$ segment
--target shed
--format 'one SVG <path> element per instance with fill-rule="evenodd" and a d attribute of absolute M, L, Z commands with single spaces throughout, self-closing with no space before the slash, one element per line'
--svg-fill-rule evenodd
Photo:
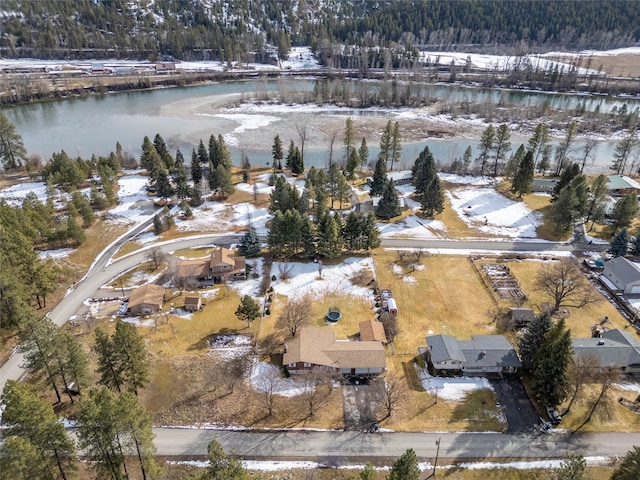
<path fill-rule="evenodd" d="M 147 315 L 161 310 L 164 302 L 164 288 L 160 286 L 152 284 L 148 284 L 134 289 L 131 294 L 129 301 L 129 309 L 132 314 L 137 315 Z"/>
<path fill-rule="evenodd" d="M 386 345 L 387 340 L 383 324 L 381 322 L 374 320 L 367 321 L 359 322 L 360 341 L 378 341 Z"/>
<path fill-rule="evenodd" d="M 605 262 L 602 275 L 614 289 L 620 291 L 625 294 L 640 294 L 640 264 L 631 261 L 623 257 L 617 257 Z"/>
<path fill-rule="evenodd" d="M 192 312 L 199 310 L 202 306 L 202 299 L 198 296 L 189 296 L 185 297 L 185 304 L 184 306 L 185 310 Z"/>
<path fill-rule="evenodd" d="M 535 319 L 535 315 L 531 309 L 527 308 L 509 308 L 509 314 L 512 325 L 517 328 L 521 328 L 526 326 Z"/>

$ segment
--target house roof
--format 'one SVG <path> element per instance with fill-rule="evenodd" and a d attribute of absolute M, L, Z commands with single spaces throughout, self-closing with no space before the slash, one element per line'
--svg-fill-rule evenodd
<path fill-rule="evenodd" d="M 143 286 L 133 289 L 129 299 L 129 309 L 143 304 L 157 305 L 161 308 L 164 300 L 164 287 L 152 284 L 148 284 Z"/>
<path fill-rule="evenodd" d="M 360 341 L 379 341 L 383 343 L 387 342 L 386 334 L 385 333 L 383 324 L 381 322 L 373 320 L 359 322 Z"/>
<path fill-rule="evenodd" d="M 459 343 L 466 359 L 465 365 L 487 367 L 491 366 L 512 367 L 520 367 L 521 363 L 513 346 L 502 335 L 478 335 L 472 337 L 471 341 L 460 341 Z"/>
<path fill-rule="evenodd" d="M 554 187 L 557 183 L 557 179 L 553 178 L 546 178 L 534 177 L 532 183 L 533 186 L 543 187 L 547 187 L 549 188 Z"/>
<path fill-rule="evenodd" d="M 452 360 L 455 361 L 465 362 L 466 358 L 457 339 L 453 336 L 440 334 L 440 335 L 431 336 L 426 338 L 427 345 L 432 361 L 438 363 Z"/>
<path fill-rule="evenodd" d="M 386 368 L 385 349 L 379 341 L 342 341 L 336 340 L 335 332 L 326 328 L 306 326 L 301 328 L 296 337 L 285 341 L 286 350 L 283 359 L 283 364 L 306 362 L 311 364 L 336 368 Z"/>
<path fill-rule="evenodd" d="M 185 305 L 197 305 L 201 302 L 201 298 L 198 296 L 186 296 L 184 301 Z"/>
<path fill-rule="evenodd" d="M 535 316 L 532 310 L 528 308 L 510 308 L 511 317 L 513 321 L 518 322 L 529 322 L 534 320 Z"/>
<path fill-rule="evenodd" d="M 232 266 L 235 265 L 235 255 L 233 251 L 223 247 L 221 247 L 211 252 L 210 265 L 211 268 L 222 265 L 228 265 Z"/>
<path fill-rule="evenodd" d="M 201 277 L 207 275 L 209 272 L 209 261 L 205 259 L 189 259 L 187 260 L 183 260 L 179 263 L 176 275 L 180 278 L 195 277 Z"/>
<path fill-rule="evenodd" d="M 572 343 L 574 354 L 574 358 L 581 355 L 592 355 L 596 357 L 602 367 L 610 367 L 625 368 L 634 365 L 640 365 L 640 345 L 632 338 L 636 346 L 626 343 L 627 339 L 623 333 L 617 330 L 612 330 L 603 333 L 603 338 L 578 338 L 572 339 Z M 617 338 L 613 340 L 611 337 Z M 622 341 L 615 340 L 622 339 Z"/>
<path fill-rule="evenodd" d="M 603 338 L 609 339 L 617 342 L 626 344 L 635 348 L 640 349 L 640 341 L 631 334 L 631 333 L 617 329 L 614 329 L 605 331 L 601 334 Z"/>
<path fill-rule="evenodd" d="M 640 189 L 640 184 L 634 180 L 627 176 L 619 175 L 609 175 L 606 187 L 609 190 L 638 189 Z"/>
<path fill-rule="evenodd" d="M 640 265 L 627 259 L 621 255 L 605 262 L 604 266 L 606 270 L 604 274 L 610 273 L 616 276 L 619 280 L 625 284 L 629 284 L 640 280 Z"/>

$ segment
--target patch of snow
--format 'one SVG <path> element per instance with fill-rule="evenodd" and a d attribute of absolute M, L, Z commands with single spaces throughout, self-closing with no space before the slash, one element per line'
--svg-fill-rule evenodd
<path fill-rule="evenodd" d="M 539 214 L 533 212 L 522 202 L 515 202 L 500 194 L 491 187 L 469 187 L 446 191 L 452 207 L 463 221 L 471 227 L 490 234 L 518 238 L 527 237 L 536 238 L 536 227 L 540 225 Z"/>
<path fill-rule="evenodd" d="M 69 256 L 74 250 L 70 248 L 63 248 L 61 249 L 53 250 L 49 250 L 39 251 L 38 254 L 41 259 L 45 259 L 49 258 L 56 259 L 65 258 Z"/>
<path fill-rule="evenodd" d="M 124 223 L 138 223 L 147 219 L 153 211 L 153 205 L 146 191 L 146 185 L 148 177 L 136 174 L 131 175 L 126 175 L 118 179 L 118 191 L 119 203 L 108 211 L 112 221 Z"/>
<path fill-rule="evenodd" d="M 276 293 L 292 297 L 302 294 L 309 294 L 315 298 L 319 298 L 328 293 L 337 292 L 353 297 L 361 298 L 372 301 L 371 289 L 353 284 L 351 280 L 356 274 L 363 270 L 374 272 L 372 258 L 347 257 L 338 265 L 322 265 L 322 278 L 319 280 L 319 264 L 311 262 L 273 262 L 271 274 L 276 275 L 277 279 L 272 285 Z M 280 279 L 280 269 L 289 270 L 289 277 L 285 282 Z"/>
<path fill-rule="evenodd" d="M 493 390 L 487 378 L 479 377 L 434 377 L 429 374 L 427 370 L 416 366 L 415 368 L 424 389 L 428 392 L 433 392 L 437 389 L 438 397 L 449 400 L 460 400 L 464 398 L 467 393 L 475 390 L 486 389 Z"/>
<path fill-rule="evenodd" d="M 47 197 L 46 186 L 43 182 L 25 182 L 13 185 L 4 189 L 0 190 L 0 198 L 4 198 L 7 202 L 7 204 L 14 207 L 22 204 L 23 200 L 32 192 L 40 201 L 45 202 Z"/>
<path fill-rule="evenodd" d="M 265 224 L 273 217 L 266 208 L 258 208 L 248 202 L 236 204 L 216 202 L 207 202 L 199 207 L 192 209 L 194 217 L 186 221 L 178 218 L 174 220 L 179 231 L 195 231 L 227 233 L 250 225 L 255 228 L 258 235 L 265 235 L 269 232 Z"/>
<path fill-rule="evenodd" d="M 494 185 L 495 183 L 494 179 L 490 177 L 484 176 L 473 176 L 469 175 L 465 176 L 461 175 L 446 173 L 438 173 L 438 177 L 443 181 L 454 184 L 459 184 L 477 186 L 483 186 Z"/>
<path fill-rule="evenodd" d="M 623 382 L 615 384 L 615 387 L 621 390 L 637 392 L 640 393 L 640 384 L 635 382 L 634 383 L 630 382 Z"/>
<path fill-rule="evenodd" d="M 262 362 L 255 362 L 251 372 L 250 379 L 251 385 L 258 391 L 263 391 L 267 388 L 271 389 L 273 381 L 273 391 L 278 395 L 286 397 L 292 397 L 300 395 L 305 392 L 305 387 L 301 386 L 292 378 L 282 378 L 280 370 L 276 366 Z"/>
<path fill-rule="evenodd" d="M 254 184 L 242 183 L 236 184 L 236 189 L 242 191 L 247 192 L 253 194 L 255 190 L 259 194 L 268 195 L 272 193 L 274 188 L 273 186 L 269 186 L 267 183 L 257 182 Z"/>
<path fill-rule="evenodd" d="M 442 238 L 441 233 L 446 232 L 446 228 L 443 222 L 436 220 L 421 219 L 416 216 L 412 215 L 406 217 L 400 221 L 393 223 L 386 223 L 378 222 L 377 226 L 380 232 L 381 237 L 385 238 L 392 237 L 429 238 Z"/>
<path fill-rule="evenodd" d="M 155 325 L 155 321 L 153 319 L 143 320 L 137 317 L 125 317 L 120 319 L 122 320 L 122 321 L 133 325 L 139 327 L 151 327 Z"/>
<path fill-rule="evenodd" d="M 262 257 L 254 259 L 246 259 L 246 263 L 252 266 L 252 272 L 248 275 L 247 279 L 228 283 L 227 286 L 231 288 L 241 296 L 248 295 L 256 298 L 259 294 L 260 285 L 262 276 L 264 263 Z M 257 278 L 252 277 L 254 272 L 258 274 Z"/>

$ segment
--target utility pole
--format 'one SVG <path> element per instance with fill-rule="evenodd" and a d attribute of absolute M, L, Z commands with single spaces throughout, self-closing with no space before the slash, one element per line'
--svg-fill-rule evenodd
<path fill-rule="evenodd" d="M 437 449 L 435 458 L 433 472 L 432 476 L 435 478 L 436 476 L 436 470 L 439 453 L 440 444 L 441 440 L 441 437 L 439 437 L 439 438 L 436 442 Z"/>

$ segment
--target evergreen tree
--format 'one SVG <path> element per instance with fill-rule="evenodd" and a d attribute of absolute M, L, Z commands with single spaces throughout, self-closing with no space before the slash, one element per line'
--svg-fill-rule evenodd
<path fill-rule="evenodd" d="M 638 214 L 639 209 L 637 195 L 633 192 L 624 196 L 616 202 L 612 211 L 611 216 L 614 221 L 614 225 L 613 233 L 617 232 L 621 228 L 625 228 L 631 225 L 632 221 Z"/>
<path fill-rule="evenodd" d="M 202 167 L 195 149 L 192 150 L 191 167 L 191 178 L 197 189 L 203 177 Z"/>
<path fill-rule="evenodd" d="M 381 198 L 376 209 L 376 217 L 384 219 L 389 219 L 400 215 L 402 210 L 401 209 L 397 192 L 393 180 L 389 179 L 382 194 Z"/>
<path fill-rule="evenodd" d="M 379 157 L 375 165 L 373 176 L 370 187 L 370 196 L 377 196 L 382 195 L 384 188 L 387 183 L 386 166 L 386 161 L 382 158 Z"/>
<path fill-rule="evenodd" d="M 542 404 L 554 408 L 566 398 L 569 389 L 568 368 L 573 352 L 570 331 L 566 326 L 564 319 L 559 319 L 546 334 L 532 361 L 531 371 L 532 375 L 531 386 L 533 393 Z"/>
<path fill-rule="evenodd" d="M 578 206 L 578 200 L 572 185 L 566 185 L 560 192 L 555 203 L 552 204 L 551 217 L 556 226 L 556 231 L 561 232 L 565 232 L 570 229 L 578 215 L 577 204 Z"/>
<path fill-rule="evenodd" d="M 354 129 L 352 117 L 348 117 L 345 122 L 344 139 L 344 145 L 345 149 L 344 158 L 344 163 L 347 163 L 351 154 L 352 149 L 354 149 Z"/>
<path fill-rule="evenodd" d="M 632 238 L 630 247 L 630 251 L 631 255 L 636 256 L 640 256 L 640 232 L 636 232 L 638 233 Z"/>
<path fill-rule="evenodd" d="M 351 148 L 348 158 L 346 163 L 345 170 L 347 174 L 347 178 L 352 181 L 355 179 L 355 170 L 360 163 L 360 158 L 359 160 L 358 154 L 355 148 Z"/>
<path fill-rule="evenodd" d="M 469 167 L 471 166 L 472 160 L 472 147 L 469 145 L 466 149 L 463 155 L 462 162 L 462 174 L 466 176 L 469 172 Z"/>
<path fill-rule="evenodd" d="M 295 150 L 296 147 L 293 140 L 291 140 L 290 143 L 287 154 L 285 162 L 285 168 L 290 169 L 292 168 L 292 164 L 294 160 Z"/>
<path fill-rule="evenodd" d="M 170 154 L 163 139 L 160 134 L 156 134 L 154 138 L 154 146 L 157 152 L 162 160 L 165 169 L 169 170 L 173 168 L 174 164 L 174 159 Z"/>
<path fill-rule="evenodd" d="M 302 246 L 302 256 L 306 258 L 310 258 L 314 257 L 316 253 L 315 246 L 315 230 L 310 218 L 309 215 L 305 214 L 302 217 L 300 228 L 300 239 Z"/>
<path fill-rule="evenodd" d="M 72 200 L 73 204 L 77 209 L 83 220 L 83 227 L 88 227 L 92 224 L 95 219 L 95 216 L 92 208 L 84 195 L 77 191 L 72 193 Z"/>
<path fill-rule="evenodd" d="M 158 179 L 156 183 L 156 187 L 157 197 L 163 199 L 168 199 L 173 196 L 173 189 L 169 178 L 165 171 L 161 171 L 159 174 Z"/>
<path fill-rule="evenodd" d="M 142 149 L 142 153 L 140 159 L 140 163 L 141 167 L 149 172 L 152 170 L 153 165 L 155 161 L 154 156 L 158 155 L 155 147 L 148 136 L 145 136 L 143 140 Z"/>
<path fill-rule="evenodd" d="M 198 161 L 199 161 L 201 165 L 206 165 L 210 163 L 209 154 L 207 150 L 207 148 L 201 138 L 198 145 L 197 153 Z"/>
<path fill-rule="evenodd" d="M 518 194 L 520 198 L 523 195 L 531 193 L 532 187 L 534 168 L 533 152 L 528 150 L 519 164 L 512 183 L 511 191 Z"/>
<path fill-rule="evenodd" d="M 282 142 L 278 134 L 274 138 L 274 142 L 272 146 L 273 169 L 274 173 L 278 170 L 282 168 L 281 162 L 284 157 L 283 150 Z"/>
<path fill-rule="evenodd" d="M 494 149 L 493 178 L 497 177 L 504 163 L 506 156 L 511 149 L 510 130 L 506 124 L 501 124 L 496 131 Z"/>
<path fill-rule="evenodd" d="M 571 455 L 562 460 L 560 467 L 555 470 L 555 480 L 589 480 L 590 478 L 587 471 L 587 465 L 586 461 L 582 455 Z"/>
<path fill-rule="evenodd" d="M 364 467 L 359 473 L 360 480 L 376 480 L 377 476 L 376 471 L 374 466 L 371 462 L 367 462 Z"/>
<path fill-rule="evenodd" d="M 441 213 L 444 209 L 444 193 L 442 189 L 439 177 L 435 176 L 424 193 L 421 200 L 421 210 L 427 217 L 431 218 L 435 215 Z"/>
<path fill-rule="evenodd" d="M 200 480 L 247 480 L 247 475 L 240 459 L 234 456 L 225 454 L 221 444 L 215 440 L 211 440 L 208 446 L 209 465 L 206 472 L 200 476 Z"/>
<path fill-rule="evenodd" d="M 587 215 L 585 223 L 589 221 L 598 205 L 602 205 L 607 195 L 607 184 L 608 180 L 606 176 L 601 174 L 593 180 L 590 189 L 590 194 L 591 192 L 590 200 L 588 204 Z"/>
<path fill-rule="evenodd" d="M 615 236 L 611 242 L 608 250 L 610 254 L 614 257 L 623 257 L 627 254 L 629 243 L 629 236 L 626 228 L 622 228 Z"/>
<path fill-rule="evenodd" d="M 390 150 L 391 164 L 390 169 L 393 171 L 394 163 L 399 161 L 402 148 L 401 145 L 401 140 L 399 128 L 399 123 L 395 122 L 391 139 Z"/>
<path fill-rule="evenodd" d="M 160 235 L 164 230 L 164 225 L 162 221 L 162 220 L 158 214 L 156 214 L 153 218 L 153 226 L 154 234 L 156 235 Z"/>
<path fill-rule="evenodd" d="M 550 314 L 544 313 L 535 317 L 522 332 L 518 345 L 518 351 L 520 359 L 524 368 L 528 369 L 532 366 L 533 359 L 543 340 L 545 335 L 550 329 L 552 325 L 552 320 Z"/>
<path fill-rule="evenodd" d="M 613 162 L 610 168 L 617 174 L 624 174 L 627 164 L 629 158 L 638 145 L 637 131 L 637 127 L 635 125 L 628 129 L 627 135 L 616 144 L 615 150 L 613 156 Z"/>
<path fill-rule="evenodd" d="M 548 126 L 542 123 L 539 123 L 528 143 L 528 150 L 533 151 L 533 156 L 534 166 L 544 171 L 541 164 L 543 154 L 549 142 L 549 130 Z"/>
<path fill-rule="evenodd" d="M 342 248 L 342 243 L 341 230 L 335 217 L 329 212 L 325 211 L 319 220 L 317 230 L 317 250 L 320 255 L 327 258 L 333 258 L 340 255 Z"/>
<path fill-rule="evenodd" d="M 585 175 L 580 174 L 573 178 L 570 183 L 575 193 L 576 197 L 576 211 L 578 216 L 582 216 L 586 214 L 588 210 L 588 187 Z"/>
<path fill-rule="evenodd" d="M 610 480 L 637 480 L 640 476 L 640 447 L 634 445 L 631 450 L 627 453 L 620 463 L 617 464 L 611 477 Z"/>
<path fill-rule="evenodd" d="M 485 170 L 489 161 L 491 154 L 495 148 L 496 137 L 496 133 L 494 128 L 491 123 L 483 132 L 481 136 L 480 143 L 480 154 L 476 160 L 480 165 L 480 169 L 479 173 L 481 176 L 485 174 Z"/>
<path fill-rule="evenodd" d="M 415 194 L 419 201 L 423 198 L 424 194 L 428 189 L 430 185 L 437 176 L 437 169 L 435 160 L 428 146 L 426 146 L 416 160 L 412 169 L 412 183 L 415 187 Z"/>
<path fill-rule="evenodd" d="M 259 254 L 261 249 L 260 242 L 257 234 L 255 228 L 250 228 L 243 236 L 238 245 L 238 253 L 243 256 L 253 257 Z"/>
<path fill-rule="evenodd" d="M 40 398 L 29 384 L 8 380 L 5 385 L 2 395 L 2 401 L 5 406 L 2 417 L 5 428 L 3 436 L 7 441 L 12 438 L 17 438 L 10 442 L 14 455 L 16 447 L 21 447 L 26 454 L 37 462 L 33 467 L 37 467 L 42 477 L 47 478 L 58 477 L 57 471 L 63 480 L 70 478 L 72 463 L 75 459 L 75 444 L 67 434 L 64 427 L 49 404 Z M 5 474 L 10 473 L 4 470 Z"/>
<path fill-rule="evenodd" d="M 369 156 L 369 152 L 366 140 L 365 136 L 364 138 L 363 136 L 362 141 L 360 147 L 358 151 L 358 156 L 360 160 L 360 165 L 363 167 L 367 165 L 368 164 Z"/>
<path fill-rule="evenodd" d="M 382 161 L 385 171 L 387 167 L 387 162 L 390 160 L 393 140 L 393 128 L 391 120 L 389 120 L 386 125 L 385 129 L 381 137 L 380 146 L 380 151 L 377 159 Z"/>
<path fill-rule="evenodd" d="M 304 173 L 304 165 L 302 156 L 300 151 L 298 147 L 296 146 L 293 153 L 290 163 L 291 174 L 298 175 Z"/>
<path fill-rule="evenodd" d="M 296 188 L 290 185 L 282 175 L 278 175 L 276 178 L 274 188 L 270 196 L 270 202 L 269 211 L 272 213 L 279 211 L 283 213 L 290 209 L 298 209 L 299 198 L 298 193 Z"/>
<path fill-rule="evenodd" d="M 241 302 L 236 309 L 235 314 L 238 319 L 242 321 L 246 321 L 248 325 L 249 325 L 260 316 L 260 308 L 259 304 L 248 295 L 244 295 L 241 299 Z"/>
<path fill-rule="evenodd" d="M 208 146 L 208 162 L 213 170 L 214 169 L 217 168 L 220 163 L 220 150 L 219 145 L 215 136 L 216 135 L 211 134 L 209 139 Z"/>
<path fill-rule="evenodd" d="M 32 443 L 27 439 L 15 436 L 11 436 L 4 439 L 4 443 L 3 448 L 0 452 L 0 472 L 13 480 L 51 480 L 50 462 L 43 458 L 37 446 Z"/>
<path fill-rule="evenodd" d="M 213 182 L 216 186 L 216 190 L 221 198 L 224 199 L 228 198 L 235 191 L 235 187 L 233 183 L 232 174 L 230 169 L 222 164 L 220 164 L 213 172 L 214 181 Z"/>
<path fill-rule="evenodd" d="M 389 480 L 419 480 L 420 474 L 417 457 L 415 451 L 412 449 L 408 449 L 392 466 L 389 476 Z"/>
<path fill-rule="evenodd" d="M 525 144 L 521 144 L 516 151 L 511 157 L 507 163 L 505 170 L 505 176 L 508 178 L 514 179 L 519 167 L 525 156 L 526 152 L 524 145 Z"/>
<path fill-rule="evenodd" d="M 15 126 L 8 119 L 4 113 L 0 111 L 0 162 L 3 166 L 4 170 L 19 170 L 27 160 L 26 156 L 26 152 L 21 135 L 16 130 Z"/>

